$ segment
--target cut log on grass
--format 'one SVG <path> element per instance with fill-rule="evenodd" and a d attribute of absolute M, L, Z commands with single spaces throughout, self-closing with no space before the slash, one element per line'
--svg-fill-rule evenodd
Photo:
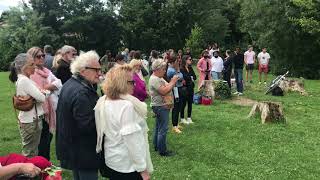
<path fill-rule="evenodd" d="M 213 100 L 215 96 L 214 88 L 214 85 L 212 81 L 213 80 L 204 80 L 202 87 L 200 89 L 202 95 L 208 97 L 212 97 Z"/>
<path fill-rule="evenodd" d="M 257 113 L 260 113 L 261 115 L 261 121 L 263 124 L 269 122 L 285 122 L 285 118 L 283 112 L 282 107 L 280 103 L 263 101 L 264 102 L 259 102 L 254 104 L 250 112 L 248 117 L 252 117 L 253 116 Z"/>

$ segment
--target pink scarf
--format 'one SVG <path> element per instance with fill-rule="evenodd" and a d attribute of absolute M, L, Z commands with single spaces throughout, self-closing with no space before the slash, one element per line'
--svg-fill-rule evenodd
<path fill-rule="evenodd" d="M 45 119 L 46 121 L 49 125 L 50 132 L 54 133 L 56 125 L 56 114 L 53 108 L 53 103 L 52 105 L 51 97 L 50 96 L 46 98 L 46 99 L 42 106 L 45 114 Z M 35 72 L 30 78 L 37 84 L 40 89 L 44 89 L 45 85 L 51 84 L 48 79 L 49 75 L 51 72 L 47 68 L 43 67 L 43 69 L 36 68 L 35 71 Z"/>

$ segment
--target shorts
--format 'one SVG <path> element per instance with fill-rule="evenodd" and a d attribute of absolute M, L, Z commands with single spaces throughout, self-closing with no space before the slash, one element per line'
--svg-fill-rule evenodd
<path fill-rule="evenodd" d="M 259 70 L 258 68 L 259 72 L 260 73 L 265 72 L 263 73 L 268 73 L 268 65 L 259 65 Z"/>
<path fill-rule="evenodd" d="M 247 64 L 246 66 L 246 70 L 253 70 L 254 68 L 254 64 Z"/>

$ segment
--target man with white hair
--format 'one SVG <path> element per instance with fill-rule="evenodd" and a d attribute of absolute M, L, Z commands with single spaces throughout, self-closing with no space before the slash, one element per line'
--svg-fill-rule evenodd
<path fill-rule="evenodd" d="M 59 61 L 58 59 L 58 66 L 55 75 L 57 78 L 61 80 L 61 81 L 63 85 L 72 75 L 72 73 L 70 71 L 70 64 L 75 58 L 77 54 L 77 52 L 75 48 L 71 46 L 67 45 L 64 45 L 61 49 L 61 53 L 62 57 Z"/>
<path fill-rule="evenodd" d="M 63 168 L 73 170 L 73 175 L 75 180 L 80 180 L 84 179 L 89 180 L 98 180 L 99 157 L 96 153 L 96 147 L 97 137 L 95 119 L 94 108 L 98 99 L 98 95 L 96 92 L 96 86 L 99 82 L 99 78 L 101 75 L 101 67 L 99 63 L 99 55 L 94 51 L 90 51 L 81 54 L 71 64 L 72 77 L 63 85 L 59 98 L 57 109 L 56 138 L 56 147 L 57 159 L 61 161 L 61 167 Z"/>

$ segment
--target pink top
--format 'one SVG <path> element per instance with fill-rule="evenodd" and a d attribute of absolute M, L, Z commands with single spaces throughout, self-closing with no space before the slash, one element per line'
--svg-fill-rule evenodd
<path fill-rule="evenodd" d="M 199 72 L 199 78 L 198 87 L 199 89 L 202 85 L 202 84 L 205 79 L 206 75 L 208 76 L 209 80 L 211 79 L 210 70 L 211 72 L 212 65 L 210 60 L 209 58 L 207 62 L 203 57 L 198 61 L 197 66 L 197 68 Z M 207 68 L 207 63 L 210 66 L 208 67 Z M 207 69 L 210 72 L 206 72 Z"/>
<path fill-rule="evenodd" d="M 134 73 L 133 76 L 133 80 L 135 81 L 135 85 L 133 94 L 132 95 L 139 99 L 139 100 L 143 102 L 147 97 L 146 85 L 144 81 L 140 79 L 139 75 L 136 73 Z"/>

